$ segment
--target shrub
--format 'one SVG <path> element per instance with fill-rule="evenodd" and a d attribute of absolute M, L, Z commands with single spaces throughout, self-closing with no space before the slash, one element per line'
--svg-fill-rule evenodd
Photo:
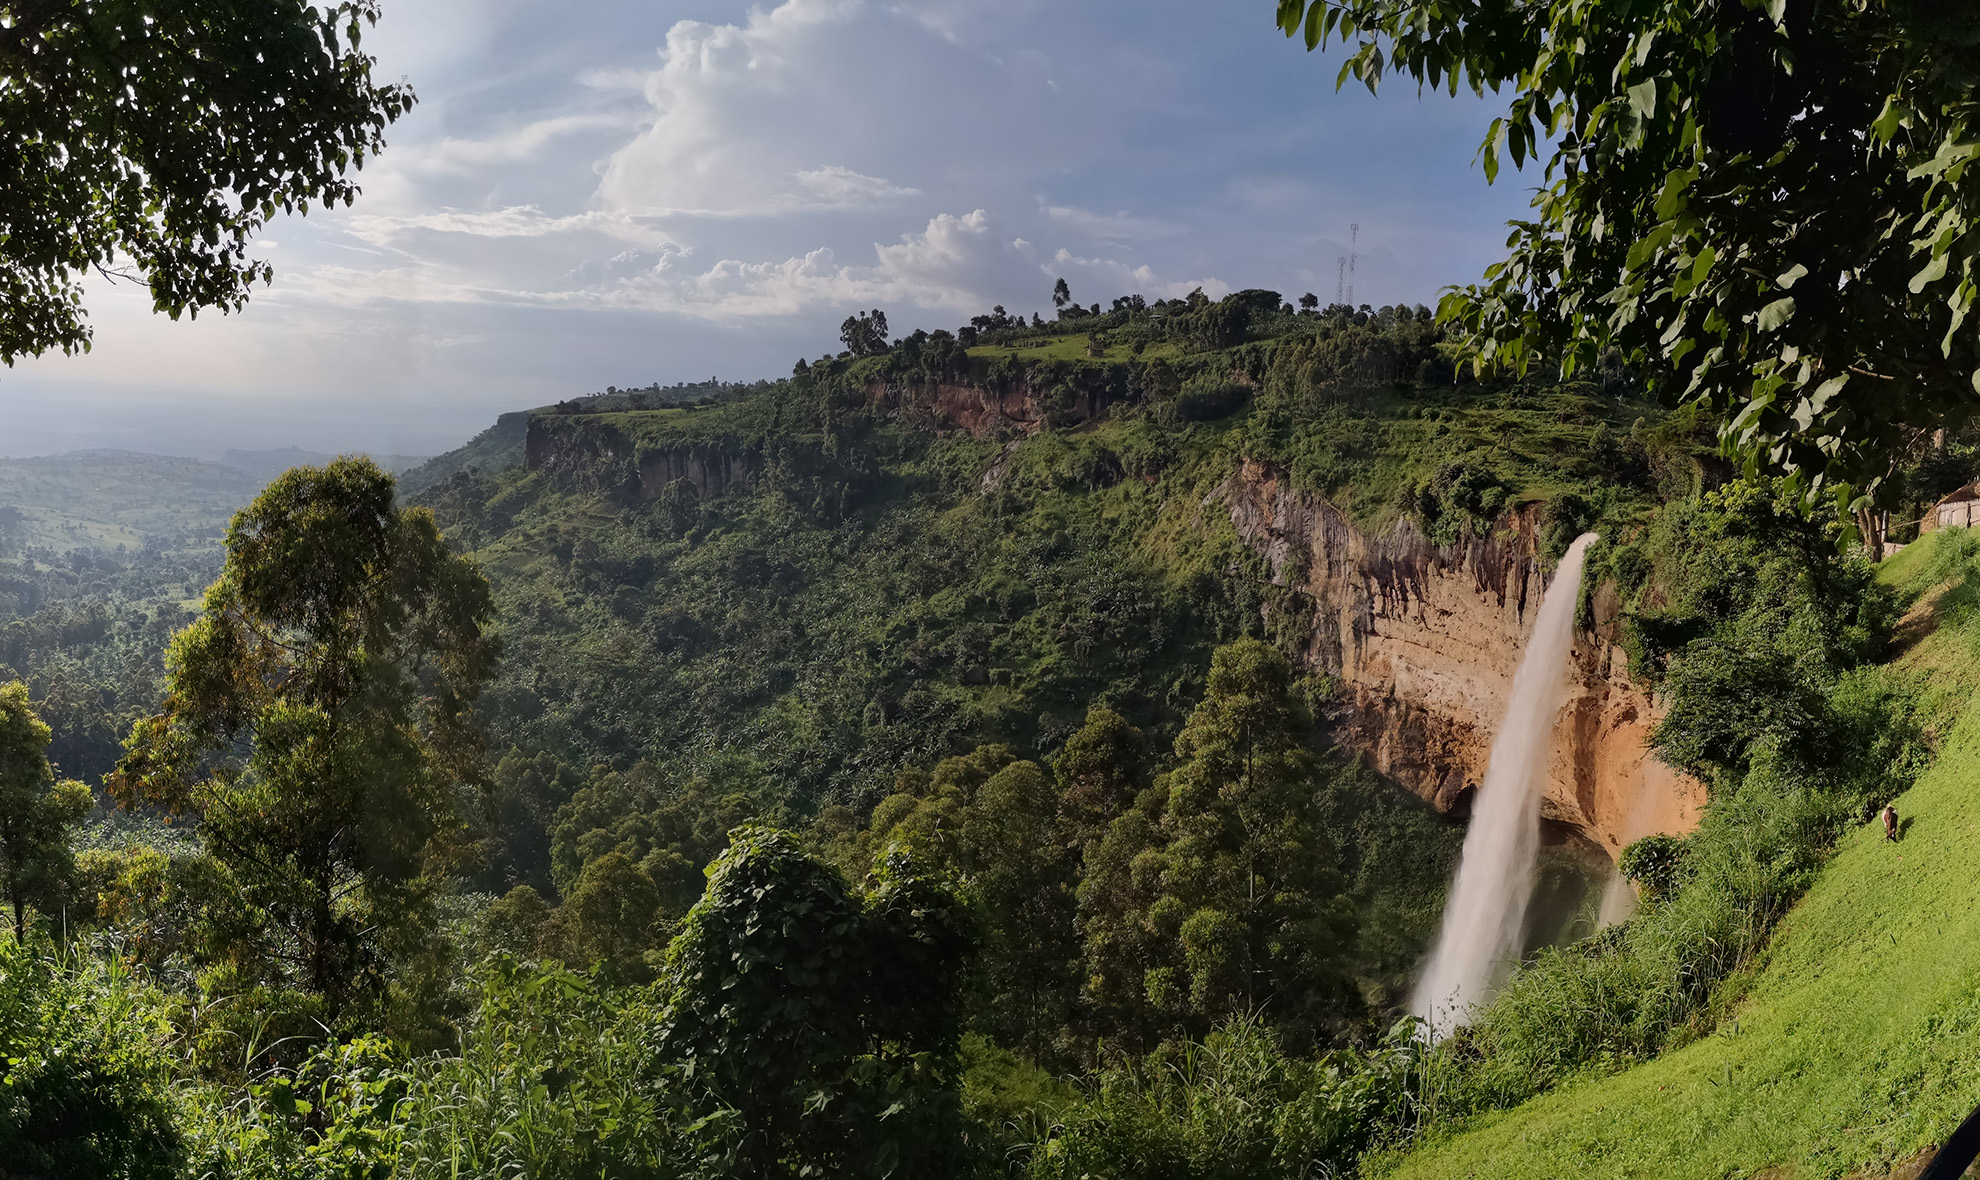
<path fill-rule="evenodd" d="M 169 1031 L 162 998 L 111 959 L 84 959 L 62 964 L 14 942 L 0 942 L 0 1162 L 0 1172 L 55 1180 L 160 1180 L 177 1175 L 184 1150 L 175 1126 L 166 1046 Z"/>

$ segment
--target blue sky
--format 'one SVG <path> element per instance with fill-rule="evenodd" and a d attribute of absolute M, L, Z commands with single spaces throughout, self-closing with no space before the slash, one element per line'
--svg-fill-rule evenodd
<path fill-rule="evenodd" d="M 1020 311 L 1047 308 L 1052 280 L 1064 276 L 1081 302 L 1260 286 L 1332 299 L 1351 224 L 1361 225 L 1356 302 L 1433 302 L 1440 286 L 1475 279 L 1525 208 L 1531 179 L 1509 172 L 1489 188 L 1475 162 L 1476 144 L 1498 103 L 1390 83 L 1378 97 L 1332 86 L 1339 59 L 1305 53 L 1274 30 L 1269 0 L 798 0 L 750 5 L 713 0 L 386 0 L 386 17 L 367 42 L 385 76 L 410 79 L 422 100 L 365 175 L 358 205 L 271 225 L 261 246 L 278 276 L 243 315 L 171 323 L 130 288 L 91 291 L 97 346 L 88 357 L 36 359 L 0 377 L 0 453 L 29 454 L 98 444 L 202 455 L 241 445 L 429 453 L 459 442 L 502 412 L 615 385 L 783 375 L 797 357 L 836 349 L 836 325 L 851 309 L 882 307 L 896 331 L 953 326 L 997 302 Z"/>

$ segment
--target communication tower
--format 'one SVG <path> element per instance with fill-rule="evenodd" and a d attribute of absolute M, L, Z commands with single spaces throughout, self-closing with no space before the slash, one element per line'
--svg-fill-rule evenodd
<path fill-rule="evenodd" d="M 1359 224 L 1354 222 L 1351 226 L 1351 248 L 1347 263 L 1347 281 L 1346 300 L 1349 306 L 1354 306 L 1354 297 L 1353 284 L 1356 266 L 1358 259 L 1358 238 Z"/>

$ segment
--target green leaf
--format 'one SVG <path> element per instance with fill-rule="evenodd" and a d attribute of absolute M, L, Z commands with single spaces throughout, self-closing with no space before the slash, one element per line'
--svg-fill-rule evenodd
<path fill-rule="evenodd" d="M 1951 167 L 1971 159 L 1980 149 L 1980 141 L 1952 142 L 1948 141 L 1933 158 L 1908 170 L 1907 177 L 1914 179 L 1937 175 Z"/>
<path fill-rule="evenodd" d="M 1830 399 L 1850 381 L 1849 373 L 1843 373 L 1824 381 L 1810 398 L 1809 403 L 1816 412 L 1825 409 Z"/>
<path fill-rule="evenodd" d="M 1888 143 L 1902 126 L 1908 121 L 1905 109 L 1899 105 L 1897 96 L 1893 95 L 1888 97 L 1882 111 L 1872 125 L 1872 131 L 1880 142 Z"/>
<path fill-rule="evenodd" d="M 1791 320 L 1795 313 L 1796 305 L 1795 299 L 1790 296 L 1773 301 L 1761 309 L 1758 316 L 1758 327 L 1763 331 L 1775 331 Z"/>
<path fill-rule="evenodd" d="M 1790 289 L 1800 278 L 1805 276 L 1809 273 L 1808 268 L 1804 265 L 1797 263 L 1775 279 L 1775 283 L 1781 289 L 1785 290 Z"/>
<path fill-rule="evenodd" d="M 1297 33 L 1305 13 L 1306 4 L 1304 0 L 1280 0 L 1277 11 L 1277 26 L 1289 37 Z"/>
<path fill-rule="evenodd" d="M 1653 117 L 1656 109 L 1657 89 L 1655 78 L 1628 87 L 1627 93 L 1630 106 L 1645 118 Z"/>
<path fill-rule="evenodd" d="M 1691 282 L 1695 285 L 1702 282 L 1709 274 L 1717 256 L 1716 251 L 1709 245 L 1700 250 L 1694 262 L 1691 273 Z"/>
<path fill-rule="evenodd" d="M 1944 277 L 1947 271 L 1949 256 L 1943 253 L 1935 256 L 1926 266 L 1913 276 L 1909 283 L 1909 291 L 1914 294 L 1921 293 L 1925 287 Z"/>

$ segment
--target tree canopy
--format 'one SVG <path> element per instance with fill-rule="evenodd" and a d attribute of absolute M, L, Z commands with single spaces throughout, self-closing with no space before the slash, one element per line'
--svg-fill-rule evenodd
<path fill-rule="evenodd" d="M 413 925 L 424 881 L 463 820 L 460 792 L 480 781 L 480 748 L 469 719 L 472 705 L 497 656 L 490 590 L 473 563 L 448 551 L 427 511 L 393 506 L 393 480 L 368 459 L 346 458 L 322 468 L 295 468 L 270 485 L 229 527 L 224 573 L 206 593 L 203 615 L 175 638 L 166 656 L 168 693 L 161 713 L 136 725 L 111 787 L 121 801 L 199 817 L 201 837 L 266 921 L 257 950 L 279 969 L 270 974 L 337 1004 L 376 976 L 378 942 Z"/>
<path fill-rule="evenodd" d="M 374 83 L 372 58 L 360 51 L 362 30 L 379 16 L 378 0 L 270 0 L 248 5 L 191 3 L 186 0 L 0 0 L 0 300 L 9 312 L 0 323 L 0 362 L 59 348 L 72 354 L 90 346 L 81 282 L 94 269 L 148 282 L 156 309 L 176 317 L 207 307 L 238 311 L 253 285 L 273 276 L 268 262 L 248 257 L 249 239 L 276 214 L 353 201 L 359 190 L 350 174 L 383 146 L 383 129 L 409 110 L 415 98 L 407 85 Z"/>
<path fill-rule="evenodd" d="M 87 786 L 74 781 L 57 782 L 46 752 L 53 734 L 30 706 L 27 686 L 19 680 L 0 686 L 0 896 L 11 906 L 13 934 L 17 942 L 27 935 L 26 909 L 33 904 L 45 910 L 58 901 L 72 865 L 68 843 L 69 829 L 86 815 L 94 800 Z"/>
<path fill-rule="evenodd" d="M 1440 314 L 1466 329 L 1478 364 L 1519 369 L 1544 360 L 1571 374 L 1616 349 L 1668 398 L 1704 402 L 1724 416 L 1722 439 L 1750 468 L 1787 475 L 1805 498 L 1860 511 L 1876 504 L 1893 467 L 1923 432 L 1968 421 L 1980 403 L 1980 348 L 1968 316 L 1980 291 L 1980 172 L 1973 171 L 1980 106 L 1980 4 L 1972 0 L 1768 0 L 1491 3 L 1485 0 L 1280 0 L 1279 27 L 1314 49 L 1338 39 L 1349 51 L 1336 85 L 1401 73 L 1428 87 L 1511 93 L 1510 109 L 1488 127 L 1481 157 L 1489 181 L 1501 158 L 1546 160 L 1531 220 L 1514 223 L 1506 261 L 1488 269 L 1481 284 L 1447 293 Z"/>

